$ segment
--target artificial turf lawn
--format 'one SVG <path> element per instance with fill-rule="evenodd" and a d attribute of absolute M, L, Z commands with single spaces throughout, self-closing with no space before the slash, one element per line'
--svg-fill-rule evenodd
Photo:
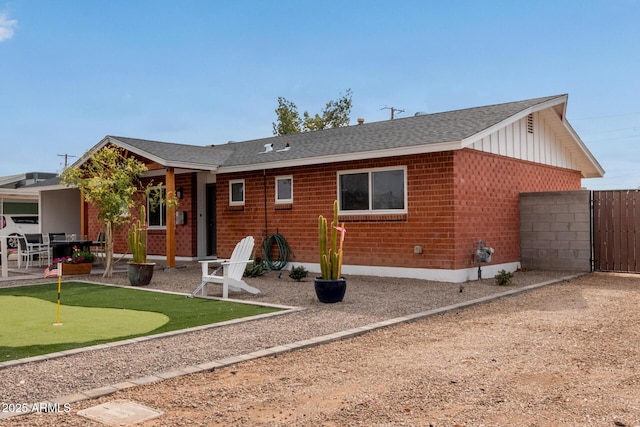
<path fill-rule="evenodd" d="M 52 326 L 56 321 L 57 299 L 57 283 L 0 289 L 0 311 L 3 320 L 0 324 L 0 361 L 5 361 L 109 342 L 193 327 L 244 317 L 279 311 L 279 309 L 232 302 L 197 298 L 187 298 L 183 295 L 177 295 L 133 289 L 75 282 L 62 284 L 60 318 L 62 326 Z M 35 309 L 41 312 L 33 316 L 40 319 L 41 324 L 34 327 L 32 321 L 23 324 L 27 299 L 14 297 L 28 297 L 39 300 Z M 78 328 L 78 336 L 62 336 L 58 329 Z M 85 335 L 95 327 L 109 334 L 91 338 Z M 119 315 L 135 316 L 123 322 Z M 54 343 L 52 337 L 59 333 L 62 338 Z M 27 336 L 32 333 L 42 337 L 34 340 Z M 132 326 L 138 329 L 129 329 L 131 322 L 141 324 Z M 79 308 L 80 317 L 74 310 Z M 85 323 L 78 326 L 77 322 Z M 148 318 L 145 313 L 151 313 Z"/>

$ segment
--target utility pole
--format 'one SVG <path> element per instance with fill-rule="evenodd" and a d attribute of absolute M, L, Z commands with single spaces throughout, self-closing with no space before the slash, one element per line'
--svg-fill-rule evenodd
<path fill-rule="evenodd" d="M 64 157 L 64 169 L 66 169 L 68 165 L 68 158 L 71 157 L 75 157 L 77 156 L 66 154 L 59 154 L 56 156 L 63 157 Z"/>
<path fill-rule="evenodd" d="M 391 120 L 395 119 L 394 118 L 395 113 L 401 113 L 405 111 L 406 110 L 401 109 L 397 109 L 394 107 L 389 107 L 385 106 L 380 110 L 387 109 L 391 110 Z"/>

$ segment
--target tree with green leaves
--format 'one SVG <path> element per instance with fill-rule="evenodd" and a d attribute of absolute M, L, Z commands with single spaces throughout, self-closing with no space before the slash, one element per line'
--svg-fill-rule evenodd
<path fill-rule="evenodd" d="M 147 169 L 144 163 L 132 157 L 126 157 L 122 148 L 105 146 L 90 157 L 81 167 L 65 169 L 61 176 L 62 183 L 67 186 L 78 188 L 86 202 L 91 203 L 98 209 L 98 218 L 104 223 L 105 247 L 105 269 L 103 277 L 111 278 L 113 270 L 113 228 L 130 221 L 129 212 L 136 204 L 135 195 L 139 188 L 141 176 Z"/>
<path fill-rule="evenodd" d="M 282 97 L 278 97 L 278 107 L 275 111 L 277 116 L 277 122 L 272 123 L 274 135 L 281 135 L 325 129 L 345 126 L 349 124 L 349 116 L 352 106 L 352 94 L 351 89 L 347 89 L 345 94 L 341 96 L 338 100 L 333 100 L 328 102 L 320 114 L 311 115 L 306 110 L 303 114 L 303 118 L 301 118 L 294 103 Z"/>

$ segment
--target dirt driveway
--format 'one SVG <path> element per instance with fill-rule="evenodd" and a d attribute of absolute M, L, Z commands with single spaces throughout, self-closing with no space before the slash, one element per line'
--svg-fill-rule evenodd
<path fill-rule="evenodd" d="M 163 415 L 142 425 L 149 426 L 181 425 L 268 426 L 413 426 L 640 426 L 640 276 L 593 274 L 570 282 L 549 286 L 520 295 L 422 320 L 376 331 L 351 339 L 243 363 L 212 372 L 197 374 L 130 389 L 100 399 L 74 403 L 70 413 L 28 415 L 7 420 L 8 425 L 99 425 L 75 414 L 78 410 L 118 399 L 126 399 L 163 411 Z"/>

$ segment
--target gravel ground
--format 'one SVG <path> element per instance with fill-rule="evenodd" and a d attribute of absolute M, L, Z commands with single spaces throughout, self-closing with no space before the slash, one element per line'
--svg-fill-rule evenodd
<path fill-rule="evenodd" d="M 141 386 L 100 399 L 74 403 L 71 412 L 116 399 L 129 399 L 166 412 L 163 416 L 144 425 L 388 425 L 617 425 L 640 425 L 640 382 L 639 325 L 640 277 L 592 274 L 580 279 L 415 322 L 372 332 L 356 338 L 239 364 L 232 367 Z M 261 295 L 232 294 L 243 299 L 300 306 L 306 310 L 276 317 L 2 369 L 0 379 L 2 402 L 35 402 L 171 370 L 330 333 L 502 292 L 493 279 L 466 283 L 462 293 L 457 284 L 370 277 L 350 277 L 344 303 L 327 305 L 315 301 L 312 279 L 299 283 L 270 271 L 266 276 L 246 280 L 263 291 Z M 156 271 L 151 287 L 182 292 L 192 291 L 198 283 L 199 265 L 189 264 L 177 269 Z M 11 425 L 93 425 L 87 419 L 68 414 L 37 414 L 4 420 Z M 531 271 L 517 273 L 512 288 L 558 279 L 568 273 Z M 124 274 L 118 274 L 109 282 L 125 284 Z M 211 295 L 220 294 L 219 288 L 213 287 Z"/>

